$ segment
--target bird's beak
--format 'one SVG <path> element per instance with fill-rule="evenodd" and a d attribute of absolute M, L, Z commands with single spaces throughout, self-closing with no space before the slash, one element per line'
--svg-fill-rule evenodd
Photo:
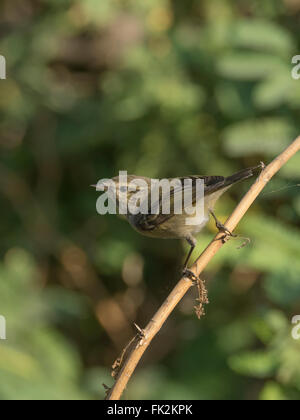
<path fill-rule="evenodd" d="M 97 184 L 92 185 L 90 186 L 96 189 L 96 191 L 98 191 L 102 192 L 107 191 L 108 188 L 107 187 L 104 183 L 100 181 L 101 182 L 97 182 L 99 183 Z"/>

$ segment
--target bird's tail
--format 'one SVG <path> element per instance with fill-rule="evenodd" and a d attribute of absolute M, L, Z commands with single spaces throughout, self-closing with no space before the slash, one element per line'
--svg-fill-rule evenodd
<path fill-rule="evenodd" d="M 261 163 L 261 164 L 257 166 L 244 169 L 230 176 L 225 178 L 224 183 L 224 187 L 229 186 L 236 183 L 241 181 L 252 177 L 259 173 L 264 167 L 264 163 Z"/>
<path fill-rule="evenodd" d="M 225 191 L 232 185 L 243 180 L 250 178 L 261 171 L 265 166 L 262 162 L 260 165 L 242 170 L 226 178 L 222 177 L 207 177 L 206 182 L 205 191 L 205 195 L 209 195 L 218 191 Z"/>

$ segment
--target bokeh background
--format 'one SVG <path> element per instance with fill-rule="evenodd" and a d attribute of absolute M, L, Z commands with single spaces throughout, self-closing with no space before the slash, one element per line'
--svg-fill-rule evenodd
<path fill-rule="evenodd" d="M 162 241 L 141 237 L 117 216 L 98 216 L 96 212 L 97 194 L 88 186 L 100 179 L 115 176 L 120 169 L 143 176 L 168 177 L 191 174 L 226 175 L 261 161 L 268 162 L 299 134 L 300 80 L 293 80 L 291 58 L 300 52 L 300 4 L 298 0 L 184 0 L 1 0 L 0 53 L 7 59 L 7 81 L 0 80 L 0 210 L 0 314 L 7 318 L 7 341 L 0 341 L 0 399 L 103 399 L 103 384 L 112 385 L 111 365 L 134 332 L 132 322 L 144 327 L 175 284 L 187 248 L 179 241 Z M 238 241 L 229 242 L 211 262 L 205 273 L 210 299 L 206 317 L 199 322 L 193 311 L 196 294 L 194 289 L 185 297 L 147 351 L 124 395 L 128 399 L 300 399 L 300 342 L 291 338 L 292 317 L 300 313 L 300 241 L 299 230 L 300 200 L 300 155 L 296 155 L 269 184 L 240 225 L 237 232 L 252 239 L 251 245 L 237 251 Z M 223 221 L 250 185 L 248 181 L 234 188 L 217 207 L 217 215 Z M 199 241 L 198 254 L 208 243 L 216 231 L 212 222 Z"/>

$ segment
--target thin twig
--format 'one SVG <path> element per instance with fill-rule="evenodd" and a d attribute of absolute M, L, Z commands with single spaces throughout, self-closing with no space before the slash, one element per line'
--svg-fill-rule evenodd
<path fill-rule="evenodd" d="M 192 280 L 183 276 L 143 331 L 143 336 L 138 340 L 136 345 L 131 349 L 118 374 L 115 383 L 105 399 L 112 400 L 119 400 L 139 361 L 151 342 L 173 310 L 193 284 Z M 292 144 L 262 171 L 259 177 L 238 205 L 232 214 L 228 219 L 225 225 L 228 230 L 233 232 L 236 227 L 254 201 L 270 180 L 281 168 L 286 162 L 300 150 L 300 135 Z M 214 240 L 208 246 L 192 266 L 191 271 L 198 277 L 203 271 L 214 256 L 224 244 L 222 240 L 222 233 L 218 233 Z"/>

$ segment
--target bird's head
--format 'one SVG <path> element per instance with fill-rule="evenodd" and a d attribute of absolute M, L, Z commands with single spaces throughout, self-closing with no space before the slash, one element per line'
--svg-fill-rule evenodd
<path fill-rule="evenodd" d="M 103 192 L 107 192 L 109 198 L 116 198 L 117 204 L 118 206 L 129 201 L 135 194 L 139 193 L 139 198 L 142 199 L 148 195 L 151 184 L 151 180 L 148 178 L 139 176 L 131 175 L 125 175 L 127 176 L 120 175 L 122 176 L 117 176 L 110 179 L 106 179 L 99 181 L 97 185 L 93 185 L 97 191 Z"/>

